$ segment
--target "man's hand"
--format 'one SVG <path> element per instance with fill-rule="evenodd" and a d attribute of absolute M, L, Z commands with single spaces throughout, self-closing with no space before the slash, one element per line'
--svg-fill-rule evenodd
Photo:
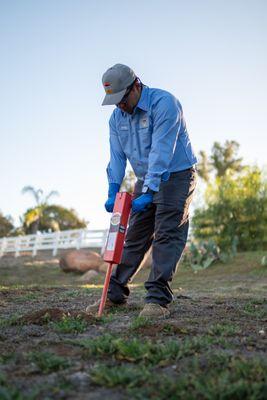
<path fill-rule="evenodd" d="M 105 208 L 107 212 L 113 212 L 114 204 L 115 204 L 115 200 L 117 192 L 119 192 L 120 186 L 119 184 L 114 183 L 110 183 L 109 185 L 108 198 L 105 204 Z"/>
<path fill-rule="evenodd" d="M 135 212 L 145 211 L 152 202 L 153 198 L 153 194 L 151 193 L 146 193 L 144 194 L 143 194 L 134 200 L 132 202 L 132 211 Z"/>

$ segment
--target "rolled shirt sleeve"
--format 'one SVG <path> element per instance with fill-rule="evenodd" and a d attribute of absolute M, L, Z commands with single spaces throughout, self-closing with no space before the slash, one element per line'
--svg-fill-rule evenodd
<path fill-rule="evenodd" d="M 106 169 L 109 184 L 110 183 L 116 183 L 121 185 L 125 174 L 126 162 L 126 156 L 123 150 L 119 141 L 117 133 L 115 127 L 114 115 L 113 113 L 109 121 L 110 135 L 109 139 L 110 143 L 110 160 Z"/>
<path fill-rule="evenodd" d="M 152 190 L 158 192 L 161 180 L 168 180 L 170 174 L 168 168 L 172 160 L 175 150 L 181 123 L 182 115 L 182 111 L 176 100 L 173 96 L 164 96 L 155 104 L 153 112 L 153 125 L 152 142 L 148 160 L 148 170 L 145 176 L 143 188 L 148 187 Z"/>

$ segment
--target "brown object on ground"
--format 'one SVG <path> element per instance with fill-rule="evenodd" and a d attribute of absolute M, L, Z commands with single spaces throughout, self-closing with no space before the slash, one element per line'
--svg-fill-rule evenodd
<path fill-rule="evenodd" d="M 98 272 L 94 270 L 90 270 L 88 271 L 80 277 L 78 279 L 79 282 L 88 283 L 92 282 L 93 279 L 98 276 Z"/>
<path fill-rule="evenodd" d="M 99 267 L 99 272 L 106 273 L 107 269 L 109 264 L 107 262 L 103 262 Z"/>
<path fill-rule="evenodd" d="M 99 267 L 103 262 L 101 257 L 98 253 L 87 250 L 74 250 L 67 253 L 60 258 L 60 268 L 65 272 L 85 272 L 89 270 L 97 270 L 98 272 Z"/>

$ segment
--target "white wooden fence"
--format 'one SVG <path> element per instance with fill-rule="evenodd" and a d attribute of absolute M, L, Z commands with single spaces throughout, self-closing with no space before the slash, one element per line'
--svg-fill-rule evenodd
<path fill-rule="evenodd" d="M 76 230 L 61 231 L 50 233 L 40 233 L 32 235 L 19 236 L 15 237 L 7 237 L 0 239 L 0 257 L 8 253 L 14 253 L 15 257 L 19 256 L 23 252 L 31 252 L 33 257 L 36 255 L 38 250 L 51 250 L 54 257 L 59 249 L 68 249 L 73 248 L 77 249 L 84 248 L 100 248 L 102 253 L 103 253 L 107 238 L 108 230 L 94 230 L 80 229 Z"/>

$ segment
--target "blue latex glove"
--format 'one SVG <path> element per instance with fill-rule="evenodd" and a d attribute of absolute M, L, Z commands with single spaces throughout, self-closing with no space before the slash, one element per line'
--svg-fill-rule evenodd
<path fill-rule="evenodd" d="M 153 194 L 151 193 L 147 193 L 143 194 L 134 200 L 132 202 L 132 211 L 135 212 L 145 211 L 147 208 L 152 202 L 153 198 Z"/>
<path fill-rule="evenodd" d="M 116 183 L 110 183 L 109 185 L 108 198 L 105 204 L 105 208 L 107 212 L 113 212 L 113 210 L 115 202 L 116 195 L 119 191 L 120 187 L 120 185 Z"/>

